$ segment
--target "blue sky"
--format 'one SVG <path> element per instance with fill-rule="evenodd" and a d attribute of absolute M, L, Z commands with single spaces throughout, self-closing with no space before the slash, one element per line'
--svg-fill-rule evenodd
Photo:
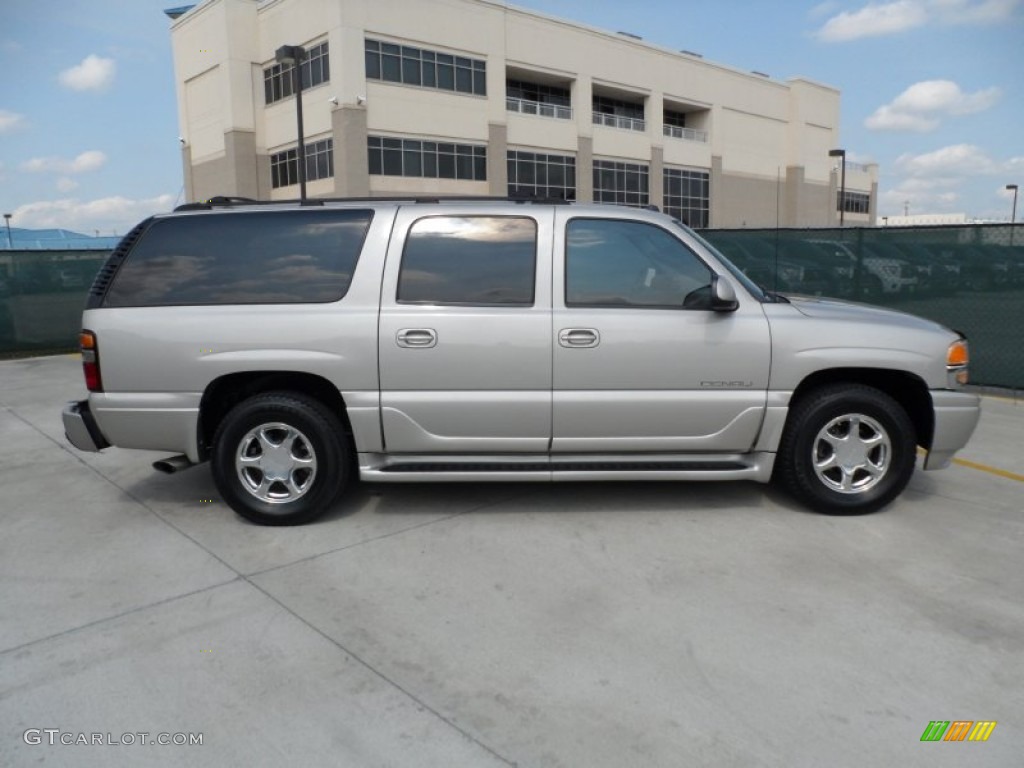
<path fill-rule="evenodd" d="M 783 79 L 800 75 L 838 87 L 842 94 L 841 144 L 853 160 L 880 162 L 880 215 L 901 214 L 907 201 L 910 213 L 962 212 L 972 217 L 1008 220 L 1011 203 L 1006 183 L 1024 184 L 1024 0 L 905 0 L 800 2 L 796 0 L 724 0 L 696 2 L 681 0 L 520 0 L 515 4 L 613 31 L 628 31 L 656 44 L 703 53 L 706 59 Z M 14 212 L 13 226 L 69 228 L 84 232 L 121 233 L 152 211 L 170 209 L 181 196 L 182 181 L 172 63 L 165 9 L 185 0 L 1 0 L 0 63 L 5 76 L 0 83 L 0 212 Z"/>

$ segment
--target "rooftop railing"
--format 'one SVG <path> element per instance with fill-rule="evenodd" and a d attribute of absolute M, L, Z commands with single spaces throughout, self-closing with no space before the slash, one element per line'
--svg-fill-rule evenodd
<path fill-rule="evenodd" d="M 511 97 L 506 97 L 506 104 L 507 111 L 558 119 L 572 120 L 573 115 L 571 107 Z"/>
<path fill-rule="evenodd" d="M 674 138 L 705 143 L 708 141 L 708 132 L 690 128 L 664 124 L 663 129 L 664 135 Z"/>
<path fill-rule="evenodd" d="M 642 119 L 599 112 L 593 112 L 592 124 L 600 125 L 627 130 L 632 130 L 642 132 L 646 131 L 646 121 Z"/>

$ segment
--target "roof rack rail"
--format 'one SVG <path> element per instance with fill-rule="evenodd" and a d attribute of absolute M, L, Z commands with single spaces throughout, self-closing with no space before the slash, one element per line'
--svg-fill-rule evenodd
<path fill-rule="evenodd" d="M 408 196 L 367 196 L 335 197 L 275 200 L 258 200 L 250 198 L 233 196 L 215 196 L 201 202 L 187 203 L 177 206 L 174 211 L 210 210 L 217 207 L 276 205 L 289 205 L 322 206 L 326 203 L 379 202 L 401 202 L 415 204 L 437 204 L 453 202 L 508 202 L 520 204 L 571 204 L 575 202 L 559 198 L 523 196 L 436 195 L 430 196 L 410 195 Z"/>

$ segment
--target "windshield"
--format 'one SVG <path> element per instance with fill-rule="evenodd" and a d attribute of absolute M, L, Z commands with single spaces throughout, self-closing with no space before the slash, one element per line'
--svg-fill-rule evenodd
<path fill-rule="evenodd" d="M 751 295 L 761 302 L 768 300 L 765 291 L 751 280 L 723 254 L 703 237 L 677 219 L 673 219 L 674 224 L 700 243 L 715 256 L 734 278 L 738 280 Z"/>

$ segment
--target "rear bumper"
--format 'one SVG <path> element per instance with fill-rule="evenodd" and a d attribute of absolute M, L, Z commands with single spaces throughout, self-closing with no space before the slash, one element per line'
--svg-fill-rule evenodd
<path fill-rule="evenodd" d="M 980 416 L 980 397 L 969 393 L 940 390 L 933 390 L 931 394 L 933 403 L 935 420 L 933 440 L 924 463 L 924 470 L 937 470 L 948 466 L 956 452 L 965 446 L 977 426 Z"/>
<path fill-rule="evenodd" d="M 97 452 L 111 445 L 102 434 L 90 410 L 88 401 L 73 401 L 67 403 L 63 410 L 62 417 L 65 433 L 68 440 L 74 447 L 82 451 Z"/>

